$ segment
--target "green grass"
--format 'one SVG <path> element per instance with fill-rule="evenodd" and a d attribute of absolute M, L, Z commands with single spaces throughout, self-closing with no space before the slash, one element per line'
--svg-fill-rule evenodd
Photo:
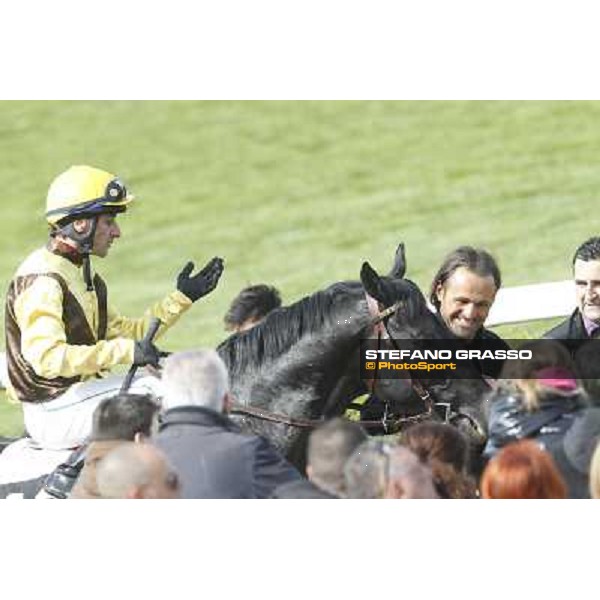
<path fill-rule="evenodd" d="M 226 272 L 216 292 L 198 305 L 163 339 L 162 345 L 169 350 L 216 344 L 223 336 L 222 317 L 231 299 L 245 284 L 266 281 L 279 287 L 287 304 L 335 280 L 357 278 L 361 262 L 367 258 L 378 269 L 387 270 L 398 241 L 407 243 L 408 275 L 425 288 L 445 253 L 463 242 L 486 246 L 499 258 L 506 286 L 568 278 L 570 254 L 583 239 L 598 232 L 595 220 L 600 174 L 596 164 L 600 149 L 600 102 L 350 102 L 0 102 L 0 174 L 4 209 L 0 242 L 0 276 L 3 290 L 25 254 L 45 241 L 44 200 L 50 179 L 72 163 L 90 163 L 119 173 L 137 197 L 135 208 L 120 219 L 123 235 L 107 260 L 94 262 L 109 284 L 112 301 L 124 314 L 136 315 L 170 289 L 181 266 L 190 258 L 201 264 L 217 253 L 226 258 Z M 508 337 L 533 337 L 551 325 L 537 323 L 501 331 Z M 11 430 L 13 409 L 0 401 L 1 430 Z"/>
<path fill-rule="evenodd" d="M 22 412 L 19 406 L 7 400 L 5 393 L 0 394 L 0 436 L 9 436 L 20 435 L 23 430 Z"/>

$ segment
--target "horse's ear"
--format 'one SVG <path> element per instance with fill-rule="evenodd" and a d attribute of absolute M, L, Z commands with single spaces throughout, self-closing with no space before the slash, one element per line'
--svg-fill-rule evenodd
<path fill-rule="evenodd" d="M 360 275 L 361 281 L 367 293 L 377 300 L 381 301 L 381 297 L 380 278 L 376 271 L 372 268 L 368 262 L 364 262 L 361 268 Z"/>
<path fill-rule="evenodd" d="M 404 276 L 406 271 L 406 267 L 405 250 L 404 243 L 401 242 L 398 246 L 396 252 L 393 266 L 389 274 L 390 277 L 395 278 L 402 279 Z"/>

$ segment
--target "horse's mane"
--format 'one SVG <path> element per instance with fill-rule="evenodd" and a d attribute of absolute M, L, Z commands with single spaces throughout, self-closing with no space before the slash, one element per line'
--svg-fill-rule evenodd
<path fill-rule="evenodd" d="M 249 330 L 234 334 L 222 342 L 217 349 L 231 372 L 243 372 L 249 368 L 254 368 L 265 362 L 275 360 L 304 337 L 334 326 L 339 320 L 351 310 L 356 311 L 357 304 L 364 298 L 364 290 L 359 281 L 342 281 L 334 284 L 325 289 L 303 298 L 292 305 L 276 309 L 269 313 L 263 321 Z M 367 315 L 365 302 L 365 316 Z"/>

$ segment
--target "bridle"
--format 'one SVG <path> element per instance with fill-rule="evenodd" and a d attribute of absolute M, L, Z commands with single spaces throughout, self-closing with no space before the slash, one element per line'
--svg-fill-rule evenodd
<path fill-rule="evenodd" d="M 381 419 L 373 420 L 359 420 L 353 421 L 367 429 L 383 429 L 385 433 L 394 433 L 400 430 L 406 423 L 417 423 L 430 417 L 438 406 L 446 407 L 447 422 L 450 405 L 446 403 L 434 403 L 429 393 L 418 380 L 410 377 L 411 386 L 424 405 L 425 410 L 417 414 L 404 417 L 391 417 L 388 400 L 384 400 L 384 413 Z M 315 428 L 324 422 L 326 418 L 312 419 L 296 418 L 286 415 L 247 405 L 242 405 L 234 402 L 230 409 L 230 414 L 244 415 L 257 418 L 261 420 L 301 428 Z M 382 310 L 370 320 L 360 333 L 370 330 L 379 323 L 383 323 L 386 332 L 393 345 L 397 348 L 396 343 L 390 335 L 387 326 L 388 318 L 404 305 L 404 301 L 399 301 Z M 378 360 L 373 379 L 372 392 L 375 392 L 378 370 Z M 378 336 L 378 351 L 381 344 L 381 332 Z"/>
<path fill-rule="evenodd" d="M 462 418 L 467 420 L 479 436 L 485 438 L 485 434 L 480 425 L 471 415 L 454 409 L 450 402 L 434 402 L 428 390 L 425 389 L 421 382 L 413 378 L 408 372 L 411 385 L 413 390 L 424 404 L 424 411 L 412 417 L 423 421 L 434 413 L 441 418 L 445 424 L 450 424 L 458 418 Z M 373 320 L 372 325 L 382 323 L 389 339 L 395 350 L 400 350 L 395 338 L 390 333 L 387 324 L 390 316 L 396 312 L 399 308 L 404 308 L 404 301 L 400 300 L 393 305 L 381 311 Z M 376 383 L 379 361 L 376 361 L 375 375 L 372 390 L 374 393 Z M 402 423 L 411 417 L 405 417 L 391 422 L 398 423 Z M 384 420 L 388 410 L 388 404 L 385 400 Z M 378 339 L 378 351 L 380 345 L 381 335 L 379 332 Z M 384 424 L 384 430 L 387 432 Z"/>
<path fill-rule="evenodd" d="M 373 422 L 384 428 L 385 433 L 391 430 L 398 431 L 404 423 L 424 420 L 430 417 L 438 407 L 442 407 L 446 408 L 444 419 L 446 423 L 449 417 L 448 413 L 450 406 L 448 403 L 434 403 L 429 391 L 425 389 L 421 382 L 411 376 L 410 372 L 408 372 L 409 381 L 412 388 L 415 393 L 423 403 L 424 409 L 422 412 L 406 417 L 389 418 L 389 402 L 384 397 L 384 412 L 382 420 Z M 399 350 L 397 343 L 389 331 L 388 324 L 389 318 L 398 310 L 404 307 L 405 303 L 404 300 L 400 300 L 392 305 L 380 311 L 371 321 L 370 328 L 382 322 L 388 338 L 396 350 Z M 371 388 L 371 393 L 376 393 L 377 381 L 379 370 L 379 360 L 376 360 L 373 381 Z M 377 350 L 380 351 L 382 337 L 380 332 L 378 332 L 378 343 Z M 367 423 L 364 421 L 358 421 L 362 424 Z"/>

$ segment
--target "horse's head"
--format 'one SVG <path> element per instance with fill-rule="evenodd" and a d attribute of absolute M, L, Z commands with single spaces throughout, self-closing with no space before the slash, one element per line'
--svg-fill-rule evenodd
<path fill-rule="evenodd" d="M 368 297 L 375 302 L 370 302 L 373 318 L 383 314 L 382 320 L 387 320 L 388 314 L 399 313 L 403 315 L 404 328 L 398 328 L 396 333 L 402 338 L 422 338 L 433 334 L 434 322 L 424 297 L 417 285 L 404 277 L 406 266 L 404 244 L 400 243 L 397 249 L 394 264 L 388 276 L 380 276 L 368 262 L 363 263 L 360 274 L 361 281 Z"/>
<path fill-rule="evenodd" d="M 368 263 L 364 263 L 361 270 L 361 280 L 368 295 L 376 301 L 380 316 L 381 323 L 380 332 L 393 344 L 394 340 L 418 340 L 425 348 L 428 340 L 440 340 L 446 336 L 434 314 L 429 309 L 422 293 L 412 281 L 404 278 L 406 267 L 403 244 L 398 247 L 394 267 L 388 276 L 380 276 Z M 483 412 L 484 395 L 489 389 L 478 370 L 473 365 L 472 372 L 463 370 L 460 378 L 453 377 L 450 372 L 447 379 L 430 379 L 419 377 L 419 381 L 436 402 L 449 404 L 456 420 L 456 424 L 473 440 L 480 441 L 481 435 L 485 428 L 485 418 Z M 381 383 L 395 381 L 390 379 L 382 380 L 377 383 L 378 395 L 380 389 L 394 389 L 391 385 L 384 387 Z M 467 364 L 465 369 L 471 368 Z"/>

